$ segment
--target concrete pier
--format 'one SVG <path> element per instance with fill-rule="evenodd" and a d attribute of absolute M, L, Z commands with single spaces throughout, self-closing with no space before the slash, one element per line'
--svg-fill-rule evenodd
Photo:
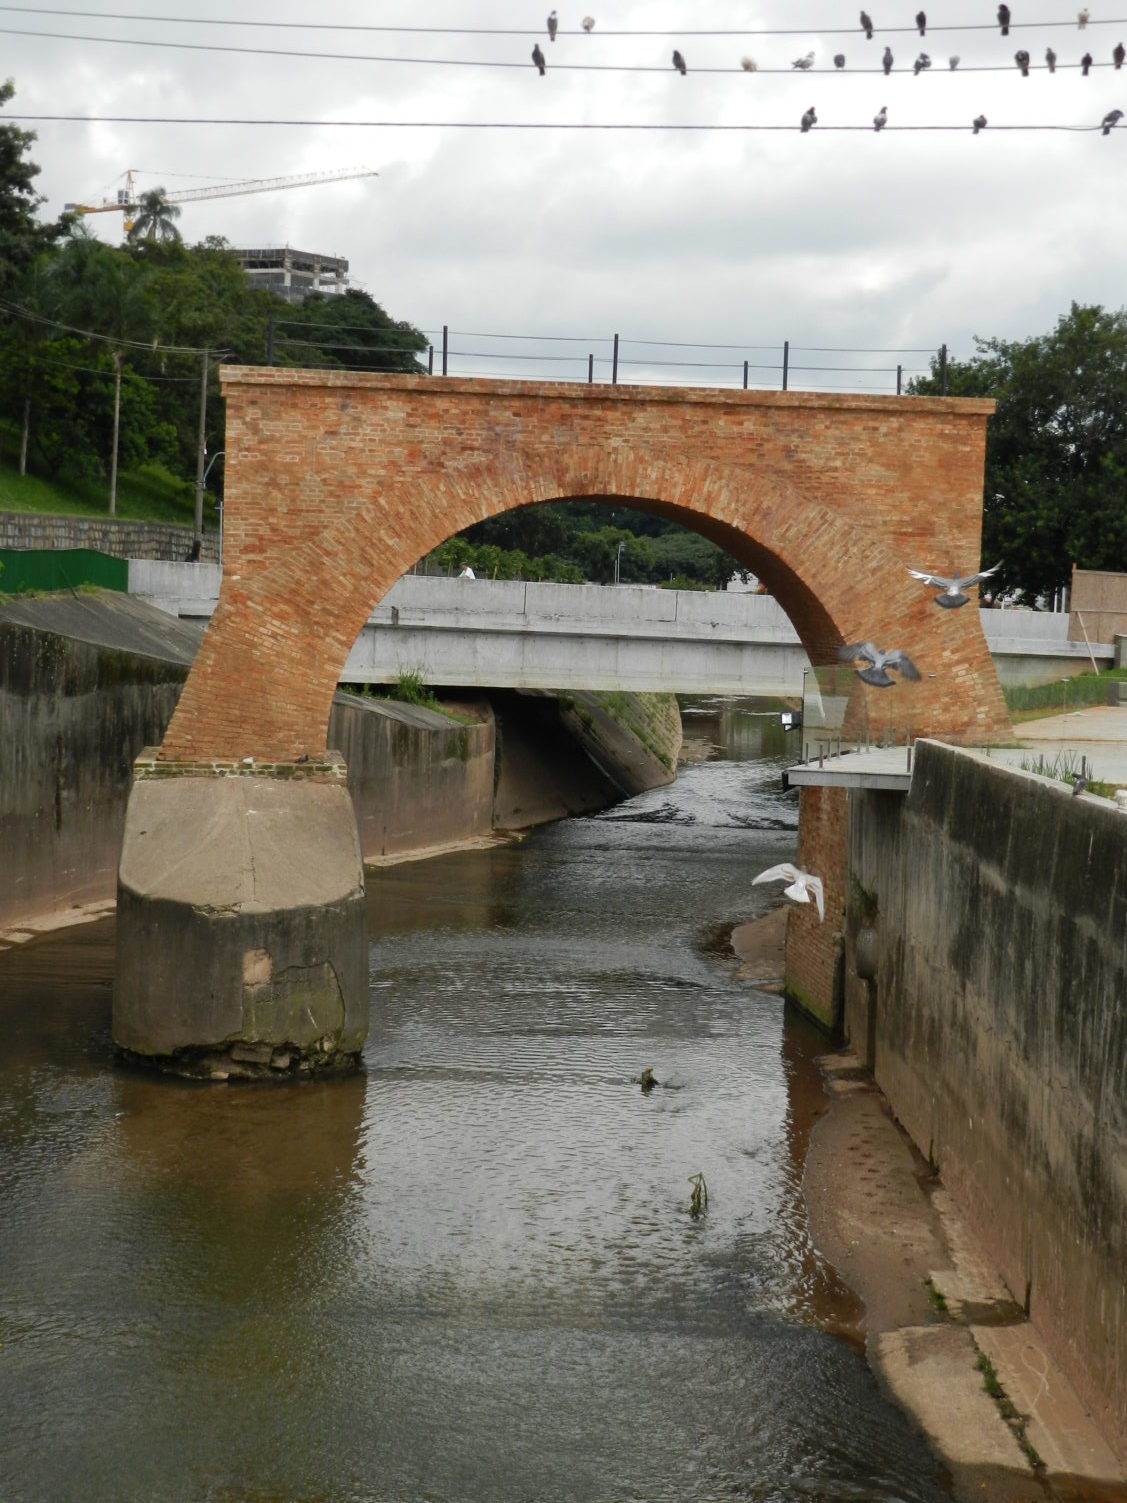
<path fill-rule="evenodd" d="M 169 763 L 147 756 L 138 760 L 126 820 L 118 888 L 118 950 L 113 1015 L 114 1040 L 126 1056 L 173 1073 L 207 1079 L 278 1077 L 354 1068 L 367 1033 L 369 1005 L 363 869 L 354 813 L 339 756 L 306 767 Z"/>

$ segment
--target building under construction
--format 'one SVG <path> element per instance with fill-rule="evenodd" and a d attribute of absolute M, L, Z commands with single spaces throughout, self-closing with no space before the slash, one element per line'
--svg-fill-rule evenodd
<path fill-rule="evenodd" d="M 291 302 L 300 302 L 312 292 L 339 293 L 347 288 L 349 263 L 345 258 L 287 248 L 232 248 L 231 252 L 239 261 L 253 284 L 262 287 Z"/>

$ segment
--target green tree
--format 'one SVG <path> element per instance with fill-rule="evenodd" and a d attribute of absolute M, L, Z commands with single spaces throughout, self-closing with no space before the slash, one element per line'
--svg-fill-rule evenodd
<path fill-rule="evenodd" d="M 169 241 L 179 243 L 182 237 L 174 221 L 180 217 L 180 207 L 170 202 L 163 186 L 140 193 L 136 215 L 128 232 L 128 239 L 133 242 L 144 240 L 164 242 Z"/>
<path fill-rule="evenodd" d="M 36 212 L 44 200 L 34 189 L 34 179 L 40 169 L 26 157 L 28 150 L 36 138 L 34 133 L 25 131 L 11 124 L 0 125 L 0 298 L 10 298 L 16 283 L 38 256 L 57 240 L 65 228 L 65 218 L 47 226 L 37 221 Z M 16 91 L 10 79 L 0 85 L 0 107 L 8 103 Z"/>
<path fill-rule="evenodd" d="M 424 369 L 415 357 L 428 347 L 426 337 L 409 323 L 393 320 L 367 293 L 355 288 L 340 294 L 312 293 L 301 304 L 287 304 L 278 310 L 275 321 L 275 356 L 280 364 L 340 367 L 371 371 L 401 371 L 421 373 Z"/>
<path fill-rule="evenodd" d="M 994 397 L 998 406 L 988 428 L 983 526 L 983 564 L 1003 563 L 997 583 L 1031 603 L 1068 584 L 1071 567 L 1122 569 L 1127 558 L 1127 314 L 1074 303 L 1050 333 L 1020 341 L 976 338 L 977 352 L 969 361 L 949 364 L 947 384 L 949 395 Z M 912 384 L 914 394 L 935 395 L 941 390 L 936 362 L 931 377 Z M 943 571 L 974 568 L 977 560 L 937 560 L 919 566 Z"/>

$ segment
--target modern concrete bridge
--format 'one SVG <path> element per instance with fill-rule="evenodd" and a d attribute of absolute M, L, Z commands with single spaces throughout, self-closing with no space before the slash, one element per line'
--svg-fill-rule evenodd
<path fill-rule="evenodd" d="M 456 579 L 408 575 L 395 584 L 370 616 L 346 661 L 342 683 L 390 683 L 402 672 L 419 672 L 429 685 L 490 688 L 619 690 L 726 695 L 800 695 L 809 660 L 794 627 L 776 599 L 745 592 L 668 591 L 646 586 L 605 586 Z M 1068 613 L 983 611 L 980 619 L 1002 683 L 1040 683 L 1081 671 L 1091 665 L 1085 644 L 1067 641 Z M 180 617 L 207 621 L 216 607 L 221 579 L 220 566 L 134 560 L 130 562 L 129 591 Z M 1092 644 L 1101 667 L 1114 653 L 1110 644 Z"/>

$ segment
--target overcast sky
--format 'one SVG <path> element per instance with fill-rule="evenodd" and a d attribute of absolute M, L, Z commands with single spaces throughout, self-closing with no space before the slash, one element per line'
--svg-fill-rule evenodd
<path fill-rule="evenodd" d="M 1001 37 L 992 0 L 928 0 L 928 36 L 914 33 L 917 0 L 872 0 L 876 38 L 866 41 L 850 0 L 585 0 L 560 7 L 561 37 L 548 41 L 542 0 L 329 0 L 317 7 L 286 0 L 54 0 L 55 11 L 0 6 L 1 72 L 17 84 L 8 118 L 47 114 L 285 118 L 314 122 L 305 126 L 33 123 L 47 213 L 114 194 L 127 167 L 170 192 L 230 180 L 370 165 L 378 178 L 184 205 L 180 225 L 187 241 L 220 234 L 236 245 L 289 245 L 348 257 L 354 283 L 428 334 L 450 325 L 457 370 L 585 375 L 589 348 L 604 373 L 608 337 L 741 346 L 731 353 L 624 346 L 623 359 L 726 360 L 729 369 L 624 366 L 623 377 L 737 382 L 742 361 L 774 365 L 784 338 L 797 347 L 937 348 L 966 357 L 975 334 L 1020 337 L 1048 330 L 1073 299 L 1122 307 L 1127 215 L 1127 122 L 1112 134 L 999 130 L 1002 125 L 1090 126 L 1127 101 L 1127 74 L 1109 66 L 1121 29 L 1098 21 L 1126 8 L 1091 0 L 1092 24 L 1080 32 L 1075 0 L 1014 0 L 1011 36 Z M 784 132 L 422 129 L 417 121 L 788 126 Z M 884 390 L 892 374 L 795 372 L 792 387 Z M 922 367 L 923 355 L 817 357 L 794 352 L 792 363 Z M 500 28 L 512 36 L 315 29 L 320 26 Z M 87 220 L 109 240 L 121 235 L 116 214 Z M 516 354 L 575 356 L 574 366 L 515 360 Z M 331 121 L 400 121 L 402 128 L 340 128 Z M 693 31 L 795 30 L 795 34 L 694 36 Z M 1012 59 L 1021 47 L 1041 66 L 1023 79 Z M 264 53 L 141 46 L 143 39 Z M 482 340 L 485 332 L 538 336 L 530 343 Z M 1101 63 L 1086 78 L 1074 67 L 1086 49 Z M 541 78 L 528 56 L 538 39 L 549 69 Z M 876 135 L 869 122 L 887 104 L 890 129 Z M 811 105 L 820 123 L 806 136 L 796 127 Z M 885 43 L 896 56 L 891 78 L 879 71 Z M 934 65 L 917 77 L 910 64 L 924 49 Z M 894 131 L 906 125 L 961 126 L 960 131 Z M 816 59 L 810 74 L 789 67 L 810 50 Z M 669 64 L 676 46 L 689 65 L 683 78 Z M 1053 76 L 1042 65 L 1049 44 L 1061 60 Z M 504 358 L 470 361 L 461 351 L 493 351 Z M 969 122 L 981 112 L 991 124 L 976 137 Z M 214 25 L 214 18 L 291 26 Z M 590 8 L 595 30 L 572 35 Z M 777 381 L 770 370 L 751 373 L 753 385 Z M 197 11 L 197 21 L 160 21 Z"/>

